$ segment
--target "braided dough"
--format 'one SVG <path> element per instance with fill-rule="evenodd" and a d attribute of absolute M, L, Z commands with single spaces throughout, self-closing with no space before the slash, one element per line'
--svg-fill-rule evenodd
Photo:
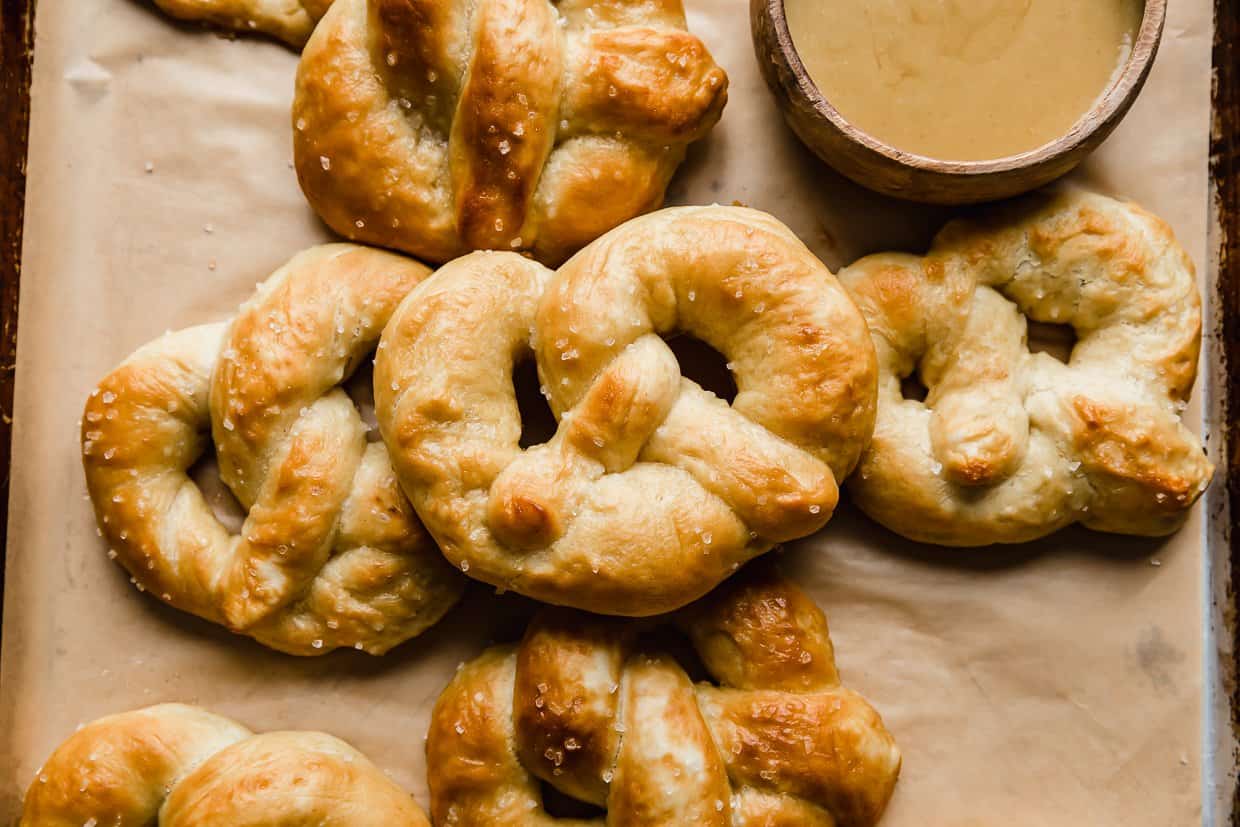
<path fill-rule="evenodd" d="M 430 827 L 418 804 L 363 755 L 339 739 L 317 732 L 275 732 L 256 736 L 233 721 L 192 706 L 165 704 L 100 719 L 80 729 L 57 749 L 37 775 L 26 796 L 20 827 L 111 827 L 115 825 L 158 825 L 167 827 Z"/>
<path fill-rule="evenodd" d="M 1028 541 L 1078 521 L 1095 530 L 1150 536 L 1169 534 L 1181 525 L 1213 474 L 1199 441 L 1179 420 L 1196 377 L 1201 331 L 1200 301 L 1191 262 L 1165 223 L 1135 206 L 1081 191 L 1026 199 L 984 221 L 951 223 L 940 233 L 926 257 L 884 253 L 863 259 L 840 274 L 869 323 L 878 354 L 881 379 L 875 436 L 849 486 L 855 500 L 868 515 L 900 534 L 921 541 L 957 546 Z M 1078 338 L 1067 364 L 1026 347 L 1026 320 L 1072 325 Z M 916 370 L 929 392 L 924 403 L 902 398 L 900 381 Z"/>
<path fill-rule="evenodd" d="M 296 48 L 303 46 L 310 36 L 317 22 L 326 12 L 333 0 L 155 0 L 155 5 L 168 14 L 182 20 L 203 22 L 241 31 L 258 31 L 275 37 Z"/>
<path fill-rule="evenodd" d="M 172 605 L 292 654 L 317 654 L 347 645 L 378 654 L 432 626 L 458 599 L 464 583 L 443 560 L 398 487 L 383 444 L 367 441 L 366 427 L 352 401 L 338 386 L 371 351 L 395 305 L 430 271 L 418 263 L 390 254 L 350 245 L 328 245 L 299 254 L 263 284 L 230 325 L 209 325 L 166 335 L 140 349 L 103 380 L 90 395 L 82 424 L 83 457 L 88 487 L 102 534 L 137 586 Z M 229 535 L 186 472 L 205 450 L 208 429 L 215 440 L 221 478 L 249 513 L 239 535 Z"/>
<path fill-rule="evenodd" d="M 894 789 L 901 762 L 899 751 L 876 711 L 861 696 L 840 686 L 825 615 L 800 589 L 772 572 L 748 570 L 674 619 L 688 635 L 707 672 L 719 685 L 693 684 L 671 656 L 642 648 L 635 624 L 547 608 L 531 624 L 519 646 L 495 647 L 462 668 L 439 698 L 432 715 L 427 747 L 432 816 L 437 825 L 464 827 L 533 827 L 563 823 L 543 811 L 539 780 L 574 798 L 607 809 L 606 818 L 572 824 L 764 827 L 863 827 L 877 823 Z"/>
<path fill-rule="evenodd" d="M 733 207 L 671 208 L 629 222 L 590 245 L 556 273 L 512 253 L 475 253 L 447 264 L 400 305 L 383 336 L 375 366 L 376 409 L 401 485 L 446 556 L 470 576 L 538 599 L 609 614 L 648 615 L 679 607 L 702 595 L 746 561 L 784 541 L 807 535 L 827 523 L 837 501 L 837 483 L 852 469 L 872 429 L 876 376 L 873 350 L 862 319 L 834 277 L 787 228 L 765 213 Z M 682 375 L 676 358 L 661 337 L 679 332 L 694 335 L 728 357 L 739 393 L 730 406 Z M 512 383 L 513 367 L 532 351 L 559 429 L 549 443 L 521 450 L 521 423 Z"/>
<path fill-rule="evenodd" d="M 298 70 L 293 110 L 295 162 L 301 185 L 311 205 L 335 231 L 349 238 L 404 250 L 440 263 L 474 249 L 526 250 L 551 265 L 624 220 L 659 206 L 687 144 L 705 135 L 718 119 L 726 99 L 727 78 L 698 39 L 686 32 L 681 0 L 338 0 L 305 50 Z"/>

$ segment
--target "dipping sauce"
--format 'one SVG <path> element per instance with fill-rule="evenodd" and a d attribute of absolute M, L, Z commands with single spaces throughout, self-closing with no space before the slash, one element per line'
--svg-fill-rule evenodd
<path fill-rule="evenodd" d="M 1144 11 L 1144 0 L 784 0 L 789 32 L 805 67 L 824 97 L 853 125 L 897 149 L 941 160 L 989 160 L 1032 150 L 1065 134 L 1104 92 L 1127 59 Z"/>

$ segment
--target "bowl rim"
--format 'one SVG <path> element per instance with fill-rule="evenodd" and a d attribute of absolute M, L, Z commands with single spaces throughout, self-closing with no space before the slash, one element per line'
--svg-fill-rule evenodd
<path fill-rule="evenodd" d="M 921 171 L 967 177 L 989 175 L 1034 167 L 1049 163 L 1076 151 L 1100 129 L 1104 129 L 1125 112 L 1153 64 L 1164 29 L 1168 0 L 1145 0 L 1141 23 L 1123 67 L 1107 88 L 1063 135 L 1025 152 L 993 159 L 964 161 L 943 160 L 898 149 L 882 141 L 855 125 L 840 113 L 819 89 L 804 65 L 788 28 L 783 0 L 762 0 L 773 25 L 776 43 L 795 80 L 797 91 L 802 94 L 817 116 L 824 119 L 847 139 L 892 162 Z"/>

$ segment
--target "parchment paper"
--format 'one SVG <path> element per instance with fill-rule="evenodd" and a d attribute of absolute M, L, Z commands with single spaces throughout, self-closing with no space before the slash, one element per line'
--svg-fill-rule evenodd
<path fill-rule="evenodd" d="M 167 699 L 199 703 L 259 729 L 322 728 L 354 743 L 425 803 L 423 740 L 431 704 L 455 668 L 496 636 L 512 637 L 529 604 L 478 588 L 436 630 L 379 660 L 350 651 L 310 660 L 278 655 L 138 594 L 105 555 L 84 496 L 76 427 L 86 393 L 116 362 L 161 331 L 227 317 L 260 280 L 299 249 L 328 236 L 301 199 L 290 165 L 289 102 L 296 56 L 278 45 L 250 38 L 233 40 L 172 23 L 138 0 L 77 0 L 39 3 L 2 663 L 0 687 L 0 822 L 18 814 L 20 794 L 50 750 L 80 722 Z M 1188 825 L 1200 817 L 1202 762 L 1202 517 L 1200 507 L 1187 527 L 1170 542 L 1146 542 L 1070 530 L 1028 548 L 963 552 L 926 549 L 896 538 L 845 505 L 821 535 L 792 545 L 783 560 L 828 611 L 844 680 L 875 702 L 904 750 L 904 774 L 884 825 L 918 827 L 992 825 Z M 776 114 L 756 71 L 744 0 L 690 0 L 691 23 L 731 76 L 730 103 L 709 141 L 695 149 L 669 195 L 673 203 L 742 202 L 771 212 L 791 225 L 833 269 L 875 249 L 923 245 L 946 213 L 889 202 L 844 182 L 802 149 Z M 1175 0 L 1157 66 L 1132 115 L 1076 179 L 1138 200 L 1167 219 L 1205 272 L 1210 19 L 1208 0 Z"/>

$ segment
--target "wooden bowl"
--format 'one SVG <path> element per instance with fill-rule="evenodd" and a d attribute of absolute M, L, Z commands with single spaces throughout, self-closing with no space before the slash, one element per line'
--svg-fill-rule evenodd
<path fill-rule="evenodd" d="M 1010 197 L 1044 185 L 1072 170 L 1113 131 L 1138 96 L 1155 58 L 1165 22 L 1167 0 L 1146 0 L 1141 24 L 1130 55 L 1118 77 L 1090 109 L 1064 136 L 1031 151 L 998 159 L 981 161 L 942 161 L 895 149 L 854 126 L 823 96 L 809 76 L 791 39 L 782 0 L 750 0 L 751 24 L 754 45 L 761 70 L 789 125 L 802 141 L 823 160 L 862 186 L 902 199 L 939 204 L 968 204 Z"/>

